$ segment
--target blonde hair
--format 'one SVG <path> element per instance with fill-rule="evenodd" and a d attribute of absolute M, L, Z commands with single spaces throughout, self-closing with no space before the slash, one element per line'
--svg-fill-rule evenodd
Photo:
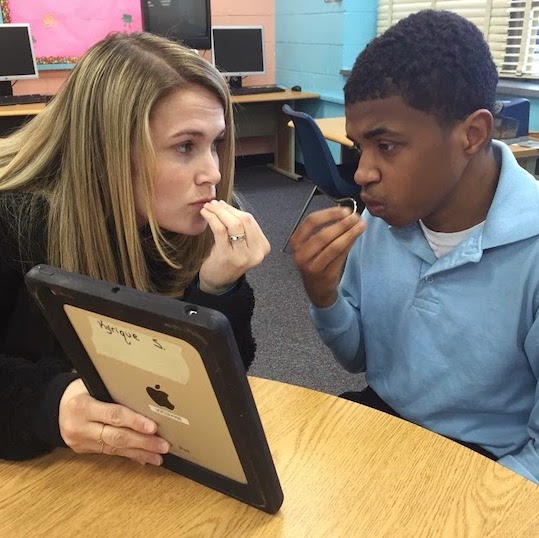
<path fill-rule="evenodd" d="M 217 187 L 217 197 L 230 202 L 232 195 L 234 167 L 234 138 L 232 106 L 225 80 L 211 64 L 186 47 L 159 36 L 141 32 L 129 34 L 112 34 L 96 44 L 81 58 L 62 90 L 41 113 L 11 136 L 0 141 L 0 191 L 29 192 L 34 200 L 47 201 L 47 263 L 75 272 L 145 290 L 180 296 L 195 276 L 213 244 L 213 237 L 209 229 L 195 238 L 161 231 L 156 224 L 152 204 L 156 159 L 150 126 L 150 116 L 156 104 L 173 92 L 186 87 L 199 86 L 209 90 L 223 106 L 226 125 L 224 141 L 219 147 L 221 180 Z M 135 169 L 146 194 L 150 236 L 141 239 L 134 202 L 133 177 Z M 174 269 L 164 289 L 155 289 L 151 281 L 148 263 L 152 258 Z M 36 225 L 39 204 L 32 203 L 29 214 L 21 215 L 23 226 Z"/>

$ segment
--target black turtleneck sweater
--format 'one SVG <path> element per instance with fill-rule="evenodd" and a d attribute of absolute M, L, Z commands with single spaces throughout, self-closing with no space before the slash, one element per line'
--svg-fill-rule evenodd
<path fill-rule="evenodd" d="M 0 203 L 0 440 L 0 458 L 12 460 L 28 459 L 49 451 L 56 446 L 65 446 L 59 431 L 58 416 L 60 399 L 68 385 L 78 377 L 37 306 L 27 292 L 24 280 L 25 272 L 37 263 L 46 263 L 45 224 L 36 227 L 36 233 L 19 234 L 17 224 L 20 214 L 17 205 L 25 203 L 24 196 L 0 193 L 0 197 L 10 196 L 8 210 L 5 204 Z M 254 297 L 252 289 L 243 277 L 234 290 L 219 296 L 203 293 L 194 282 L 186 290 L 183 300 L 222 312 L 230 321 L 246 370 L 253 360 L 256 346 L 251 332 L 251 319 L 254 307 Z M 21 260 L 21 252 L 30 253 Z"/>

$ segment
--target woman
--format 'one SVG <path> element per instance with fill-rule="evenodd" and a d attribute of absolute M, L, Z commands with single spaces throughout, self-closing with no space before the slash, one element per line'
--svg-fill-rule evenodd
<path fill-rule="evenodd" d="M 112 282 L 183 299 L 222 311 L 231 323 L 246 369 L 253 359 L 255 347 L 250 325 L 254 302 L 252 291 L 243 275 L 269 254 L 269 243 L 252 217 L 232 206 L 234 143 L 232 108 L 225 80 L 211 65 L 189 49 L 158 36 L 140 33 L 111 35 L 92 47 L 78 63 L 61 93 L 35 119 L 10 137 L 0 141 L 0 433 L 0 458 L 24 460 L 65 444 L 76 451 L 113 454 L 160 466 L 169 444 L 155 434 L 156 423 L 122 406 L 100 402 L 91 397 L 66 358 L 24 286 L 24 273 L 35 264 L 42 262 Z"/>

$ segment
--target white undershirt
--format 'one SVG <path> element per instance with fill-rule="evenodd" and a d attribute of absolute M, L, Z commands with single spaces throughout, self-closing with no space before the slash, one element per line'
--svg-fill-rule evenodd
<path fill-rule="evenodd" d="M 434 253 L 437 258 L 441 257 L 452 250 L 464 240 L 472 231 L 481 227 L 484 225 L 484 221 L 466 230 L 450 233 L 436 232 L 426 227 L 423 222 L 418 220 L 424 235 Z"/>

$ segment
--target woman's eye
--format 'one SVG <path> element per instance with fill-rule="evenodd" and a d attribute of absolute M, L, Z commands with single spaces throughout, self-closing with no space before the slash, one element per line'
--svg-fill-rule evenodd
<path fill-rule="evenodd" d="M 180 154 L 189 154 L 192 150 L 193 146 L 193 142 L 186 142 L 177 146 L 177 149 Z"/>
<path fill-rule="evenodd" d="M 223 143 L 224 139 L 218 139 L 214 141 L 212 145 L 212 149 L 213 151 L 217 151 L 217 150 L 220 146 Z"/>

